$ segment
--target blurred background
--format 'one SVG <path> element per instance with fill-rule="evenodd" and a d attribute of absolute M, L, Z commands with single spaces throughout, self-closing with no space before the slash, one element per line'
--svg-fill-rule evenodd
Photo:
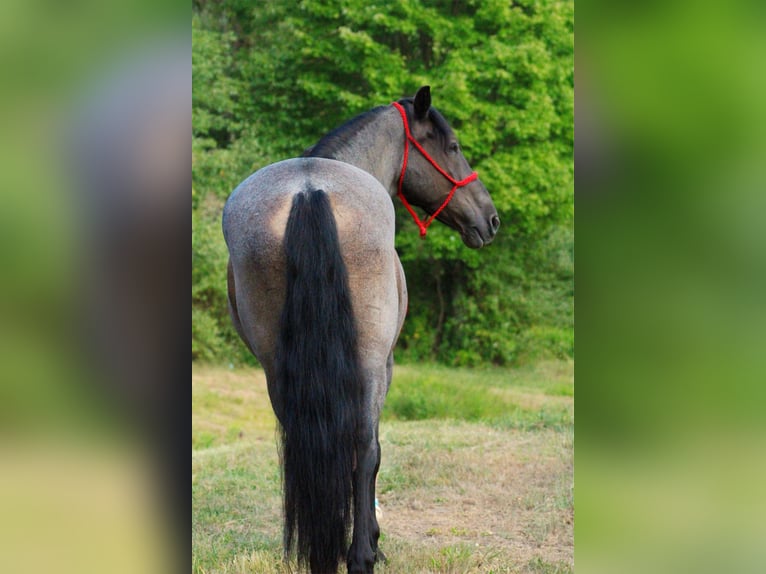
<path fill-rule="evenodd" d="M 187 465 L 188 425 L 188 351 L 182 349 L 179 331 L 188 325 L 187 234 L 191 97 L 188 7 L 170 3 L 121 2 L 104 4 L 87 0 L 74 4 L 5 1 L 0 11 L 0 194 L 0 572 L 168 572 L 180 569 L 178 545 L 188 539 L 188 496 L 167 470 Z"/>
<path fill-rule="evenodd" d="M 673 2 L 657 3 L 579 3 L 576 63 L 577 326 L 576 525 L 575 561 L 579 572 L 757 572 L 763 570 L 766 532 L 761 518 L 766 507 L 762 484 L 766 478 L 765 390 L 766 250 L 766 79 L 762 63 L 766 54 L 766 14 L 762 2 Z"/>

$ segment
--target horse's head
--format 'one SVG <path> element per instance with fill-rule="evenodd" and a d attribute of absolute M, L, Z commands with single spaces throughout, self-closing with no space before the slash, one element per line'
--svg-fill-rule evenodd
<path fill-rule="evenodd" d="M 434 164 L 422 153 L 411 146 L 406 170 L 402 184 L 402 192 L 408 202 L 423 209 L 430 215 L 438 212 L 436 218 L 459 232 L 464 243 L 470 248 L 479 248 L 490 243 L 498 230 L 500 222 L 497 212 L 486 188 L 478 178 L 471 179 L 472 170 L 464 156 L 454 133 L 442 115 L 431 106 L 430 88 L 426 86 L 420 88 L 414 98 L 403 99 L 398 102 L 406 111 L 410 132 L 422 151 L 432 158 Z M 457 187 L 452 198 L 445 204 L 453 187 Z M 440 167 L 451 179 L 439 172 Z"/>

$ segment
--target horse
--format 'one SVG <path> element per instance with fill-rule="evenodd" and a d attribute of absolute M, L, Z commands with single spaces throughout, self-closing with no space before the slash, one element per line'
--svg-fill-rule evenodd
<path fill-rule="evenodd" d="M 375 561 L 386 561 L 377 544 L 380 532 L 375 512 L 375 486 L 381 458 L 378 430 L 380 414 L 392 379 L 393 351 L 408 308 L 405 275 L 394 245 L 394 196 L 398 196 L 413 217 L 422 237 L 435 219 L 458 231 L 467 247 L 478 248 L 491 243 L 501 223 L 488 191 L 465 159 L 452 129 L 431 103 L 430 87 L 422 86 L 415 96 L 367 111 L 328 133 L 299 157 L 267 165 L 244 180 L 229 197 L 223 209 L 222 227 L 229 254 L 227 275 L 229 310 L 236 331 L 264 369 L 269 395 L 279 426 L 283 490 L 283 541 L 286 560 L 295 549 L 299 568 L 318 574 L 335 573 L 344 559 L 350 574 L 373 573 Z M 412 206 L 422 208 L 428 216 L 423 222 Z M 349 548 L 348 534 L 354 524 Z"/>

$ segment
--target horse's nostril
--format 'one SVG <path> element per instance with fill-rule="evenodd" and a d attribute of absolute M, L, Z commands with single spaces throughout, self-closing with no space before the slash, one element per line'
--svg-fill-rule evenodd
<path fill-rule="evenodd" d="M 497 215 L 493 215 L 490 220 L 491 230 L 492 228 L 493 233 L 496 233 L 499 228 L 500 224 L 500 220 L 498 216 Z"/>

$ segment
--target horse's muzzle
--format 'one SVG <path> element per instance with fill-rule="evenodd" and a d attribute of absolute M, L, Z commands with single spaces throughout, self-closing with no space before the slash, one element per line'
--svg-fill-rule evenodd
<path fill-rule="evenodd" d="M 487 221 L 483 229 L 478 226 L 474 226 L 461 230 L 461 237 L 466 246 L 470 248 L 477 249 L 490 244 L 493 240 L 500 226 L 500 220 L 496 212 Z"/>

